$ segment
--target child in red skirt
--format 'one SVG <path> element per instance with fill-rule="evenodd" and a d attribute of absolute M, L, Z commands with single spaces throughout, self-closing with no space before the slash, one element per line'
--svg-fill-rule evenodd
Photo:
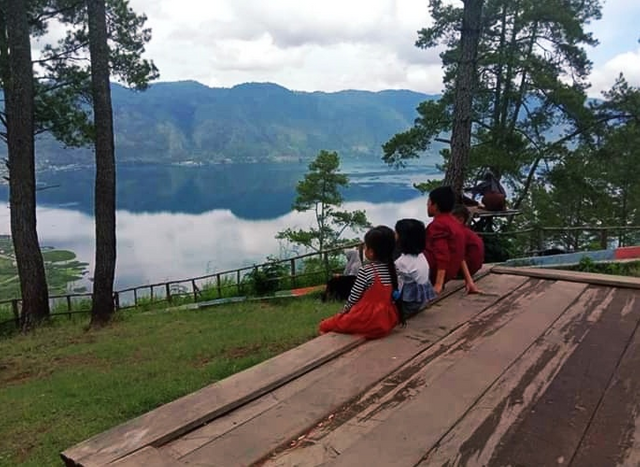
<path fill-rule="evenodd" d="M 394 327 L 399 323 L 400 318 L 399 313 L 394 301 L 399 298 L 398 287 L 398 280 L 393 258 L 395 246 L 395 234 L 393 230 L 385 226 L 379 226 L 368 231 L 364 238 L 364 255 L 370 261 L 359 270 L 350 295 L 342 311 L 333 317 L 323 320 L 320 324 L 320 333 L 333 332 L 362 335 L 369 339 L 381 338 L 389 334 Z"/>

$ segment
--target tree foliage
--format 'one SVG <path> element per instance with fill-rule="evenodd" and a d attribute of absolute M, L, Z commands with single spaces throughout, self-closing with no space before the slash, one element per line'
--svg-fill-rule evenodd
<path fill-rule="evenodd" d="M 578 145 L 561 160 L 542 171 L 533 186 L 531 203 L 536 211 L 525 217 L 524 222 L 534 219 L 538 223 L 551 226 L 573 226 L 592 225 L 625 226 L 640 225 L 640 189 L 638 171 L 640 160 L 640 89 L 630 86 L 621 76 L 612 89 L 604 93 L 605 100 L 592 106 L 596 124 L 589 133 L 584 135 Z M 566 248 L 577 249 L 587 247 L 594 239 L 582 231 L 558 239 Z M 619 239 L 622 243 L 628 243 L 637 238 L 620 232 Z"/>
<path fill-rule="evenodd" d="M 640 92 L 620 77 L 613 87 L 603 94 L 603 100 L 588 100 L 586 94 L 591 66 L 585 47 L 597 45 L 597 40 L 585 29 L 589 23 L 600 18 L 601 0 L 485 0 L 478 51 L 477 79 L 472 112 L 472 145 L 467 175 L 470 182 L 488 168 L 502 180 L 514 195 L 510 206 L 521 210 L 524 214 L 500 226 L 505 229 L 538 227 L 579 227 L 587 225 L 640 225 L 640 187 L 637 168 L 640 162 Z M 383 146 L 385 162 L 402 166 L 407 159 L 418 157 L 436 141 L 451 141 L 454 112 L 455 82 L 461 71 L 463 7 L 440 0 L 429 0 L 433 26 L 420 30 L 416 45 L 421 48 L 445 47 L 441 55 L 445 70 L 443 95 L 439 101 L 424 102 L 417 109 L 419 115 L 412 128 L 395 136 Z M 550 238 L 550 242 L 572 249 L 603 245 L 606 238 L 577 229 Z M 441 169 L 446 170 L 450 166 L 451 150 L 444 149 Z M 640 238 L 621 232 L 616 238 L 622 243 L 629 243 Z M 432 188 L 434 181 L 415 186 L 423 191 Z"/>
<path fill-rule="evenodd" d="M 0 86 L 5 105 L 0 107 L 0 122 L 5 128 L 0 135 L 8 144 L 8 160 L 12 233 L 23 297 L 23 317 L 25 321 L 48 315 L 47 286 L 36 231 L 35 172 L 33 134 L 51 132 L 55 138 L 68 145 L 84 145 L 94 138 L 90 105 L 93 95 L 90 91 L 91 63 L 89 59 L 89 33 L 87 3 L 83 0 L 0 0 Z M 150 38 L 150 30 L 143 27 L 147 17 L 136 15 L 125 0 L 109 0 L 104 16 L 104 29 L 105 55 L 103 75 L 108 88 L 110 72 L 127 85 L 143 89 L 150 79 L 157 77 L 157 70 L 153 63 L 143 58 L 144 46 Z M 63 28 L 64 36 L 55 44 L 45 44 L 38 58 L 32 61 L 30 38 L 43 38 L 54 24 Z M 25 136 L 24 131 L 30 132 L 30 138 Z M 104 185 L 97 190 L 104 192 Z"/>
<path fill-rule="evenodd" d="M 55 43 L 45 44 L 34 61 L 35 129 L 37 134 L 49 132 L 58 140 L 69 146 L 87 145 L 93 138 L 91 111 L 91 72 L 87 10 L 85 0 L 32 0 L 29 4 L 29 16 L 30 34 L 32 38 L 43 38 L 53 26 L 62 27 L 64 31 L 63 37 Z M 109 65 L 113 78 L 134 89 L 145 89 L 149 82 L 158 77 L 158 71 L 153 62 L 144 58 L 145 45 L 151 39 L 151 30 L 145 27 L 146 16 L 136 14 L 130 6 L 128 0 L 108 0 L 106 4 L 107 28 L 109 48 Z M 0 50 L 0 69 L 8 57 L 8 50 Z M 6 115 L 0 111 L 0 121 L 6 128 Z M 3 42 L 2 35 L 6 33 L 0 29 L 0 47 Z M 6 139 L 6 131 L 0 131 L 0 138 Z M 0 78 L 0 86 L 4 91 L 6 84 Z M 6 0 L 0 0 L 0 7 Z"/>
<path fill-rule="evenodd" d="M 587 80 L 591 65 L 584 48 L 598 43 L 585 29 L 587 22 L 600 18 L 600 1 L 594 0 L 486 0 L 483 12 L 478 50 L 477 84 L 473 104 L 472 146 L 469 170 L 470 179 L 488 167 L 500 178 L 504 178 L 518 195 L 517 204 L 525 197 L 540 163 L 554 161 L 563 156 L 574 139 L 592 124 L 592 116 L 585 105 Z M 446 47 L 441 55 L 445 71 L 445 90 L 439 102 L 424 102 L 418 109 L 419 116 L 413 128 L 395 136 L 383 146 L 385 162 L 392 164 L 402 164 L 405 159 L 418 157 L 437 138 L 447 138 L 452 128 L 454 87 L 460 60 L 460 37 L 463 9 L 439 0 L 430 0 L 429 5 L 434 24 L 420 31 L 416 45 L 421 48 Z M 445 170 L 451 153 L 446 149 L 443 153 Z"/>
<path fill-rule="evenodd" d="M 366 218 L 366 214 L 363 210 L 349 211 L 340 210 L 344 200 L 340 190 L 348 186 L 348 177 L 340 171 L 340 159 L 336 152 L 321 151 L 314 161 L 310 163 L 308 172 L 296 187 L 297 196 L 293 205 L 293 209 L 299 212 L 313 211 L 315 215 L 315 226 L 308 229 L 296 229 L 288 228 L 278 233 L 277 238 L 282 239 L 314 251 L 321 251 L 338 245 L 344 232 L 348 229 L 358 232 L 364 229 L 370 225 Z"/>

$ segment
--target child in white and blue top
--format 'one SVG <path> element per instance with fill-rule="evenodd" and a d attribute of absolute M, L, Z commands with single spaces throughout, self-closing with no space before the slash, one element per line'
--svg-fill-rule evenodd
<path fill-rule="evenodd" d="M 429 279 L 429 265 L 423 252 L 425 245 L 425 226 L 421 221 L 414 219 L 402 219 L 396 223 L 395 229 L 396 233 L 397 245 L 400 255 L 395 262 L 398 278 L 398 286 L 400 290 L 400 299 L 398 303 L 404 318 L 411 316 L 425 308 L 429 302 L 436 298 L 436 294 Z"/>

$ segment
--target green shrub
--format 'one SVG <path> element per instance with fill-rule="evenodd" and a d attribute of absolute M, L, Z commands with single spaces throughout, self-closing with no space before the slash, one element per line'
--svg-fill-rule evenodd
<path fill-rule="evenodd" d="M 260 296 L 269 295 L 274 293 L 280 289 L 280 283 L 283 278 L 288 275 L 288 268 L 286 264 L 282 263 L 277 263 L 278 259 L 269 256 L 265 265 L 260 268 L 257 267 L 247 275 L 252 288 L 255 295 Z"/>

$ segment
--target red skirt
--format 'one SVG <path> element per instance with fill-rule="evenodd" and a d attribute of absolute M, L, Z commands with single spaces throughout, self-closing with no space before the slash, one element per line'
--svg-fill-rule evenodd
<path fill-rule="evenodd" d="M 376 274 L 373 285 L 365 291 L 362 297 L 352 307 L 347 313 L 340 313 L 322 321 L 320 325 L 320 333 L 332 332 L 363 335 L 366 339 L 374 339 L 383 337 L 389 334 L 398 323 L 398 311 L 392 300 L 392 286 L 382 284 Z"/>

